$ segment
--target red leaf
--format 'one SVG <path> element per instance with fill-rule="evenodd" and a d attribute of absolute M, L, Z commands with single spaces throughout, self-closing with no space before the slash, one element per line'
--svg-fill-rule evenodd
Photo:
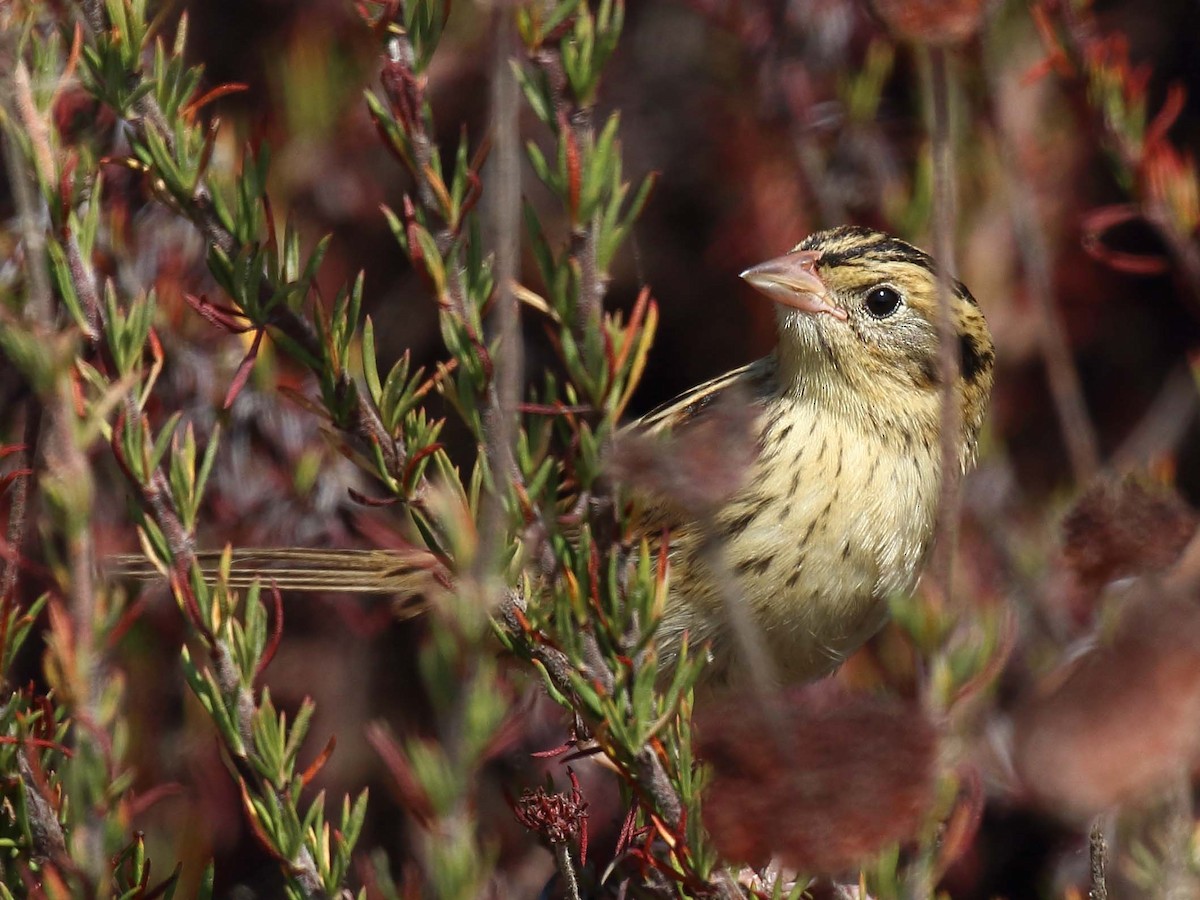
<path fill-rule="evenodd" d="M 30 468 L 23 468 L 11 471 L 0 478 L 0 495 L 2 495 L 12 483 L 19 478 L 32 475 L 34 470 Z"/>
<path fill-rule="evenodd" d="M 248 90 L 248 84 L 237 82 L 230 82 L 215 87 L 199 97 L 189 102 L 182 110 L 184 116 L 190 121 L 201 108 L 222 97 Z"/>
<path fill-rule="evenodd" d="M 258 354 L 264 332 L 261 327 L 256 330 L 251 347 L 239 365 L 225 398 L 223 408 L 229 409 L 244 386 L 252 370 Z"/>
<path fill-rule="evenodd" d="M 559 118 L 559 128 L 565 142 L 565 150 L 567 174 L 567 200 L 571 221 L 578 224 L 578 220 L 581 188 L 581 166 L 580 151 L 574 134 L 564 114 L 560 113 Z"/>
<path fill-rule="evenodd" d="M 1130 274 L 1149 275 L 1162 274 L 1169 270 L 1169 261 L 1161 255 L 1131 253 L 1112 249 L 1104 243 L 1104 235 L 1119 225 L 1143 218 L 1139 209 L 1131 204 L 1116 204 L 1097 209 L 1085 215 L 1082 225 L 1082 245 L 1084 250 L 1095 259 L 1116 270 Z"/>
<path fill-rule="evenodd" d="M 411 768 L 404 752 L 384 725 L 376 722 L 367 727 L 367 740 L 376 751 L 393 779 L 401 802 L 405 809 L 410 812 L 422 827 L 428 828 L 433 820 L 433 811 L 431 803 Z"/>
<path fill-rule="evenodd" d="M 347 491 L 352 500 L 361 505 L 374 508 L 391 506 L 402 501 L 396 497 L 375 498 L 369 497 L 359 492 L 352 488 L 348 488 Z"/>
<path fill-rule="evenodd" d="M 1143 146 L 1145 152 L 1166 139 L 1166 133 L 1174 123 L 1184 108 L 1187 97 L 1186 89 L 1182 85 L 1175 83 L 1170 86 L 1166 97 L 1162 106 L 1149 125 L 1144 136 Z"/>
<path fill-rule="evenodd" d="M 409 484 L 419 462 L 439 450 L 443 449 L 444 445 L 440 443 L 435 443 L 423 448 L 411 457 L 403 472 L 402 481 L 405 485 Z"/>
<path fill-rule="evenodd" d="M 184 793 L 184 787 L 178 783 L 172 782 L 164 784 L 157 785 L 142 793 L 131 792 L 129 803 L 129 816 L 134 817 L 139 816 L 153 805 L 164 798 Z"/>
<path fill-rule="evenodd" d="M 249 324 L 241 324 L 237 319 L 247 319 L 244 313 L 235 308 L 212 303 L 205 295 L 198 296 L 185 292 L 184 299 L 201 317 L 225 331 L 238 334 L 248 332 L 253 326 Z"/>
<path fill-rule="evenodd" d="M 325 747 L 315 760 L 310 764 L 300 776 L 301 782 L 304 786 L 308 786 L 323 767 L 332 754 L 336 746 L 336 735 L 331 735 Z"/>
<path fill-rule="evenodd" d="M 274 621 L 269 639 L 265 647 L 255 672 L 255 680 L 259 677 L 272 661 L 280 645 L 283 633 L 283 625 L 284 621 L 282 597 L 277 586 L 272 581 L 271 586 L 271 594 L 273 599 L 274 615 Z"/>

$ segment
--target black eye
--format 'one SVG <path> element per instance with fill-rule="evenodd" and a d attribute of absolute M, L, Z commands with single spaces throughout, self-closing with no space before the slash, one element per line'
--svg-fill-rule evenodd
<path fill-rule="evenodd" d="M 872 289 L 866 296 L 865 305 L 869 313 L 875 317 L 882 318 L 889 316 L 895 312 L 902 302 L 900 294 L 893 288 L 886 286 L 882 286 Z"/>

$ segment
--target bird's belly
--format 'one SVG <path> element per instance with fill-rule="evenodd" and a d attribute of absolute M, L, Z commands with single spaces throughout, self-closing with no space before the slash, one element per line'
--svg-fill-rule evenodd
<path fill-rule="evenodd" d="M 693 638 L 710 642 L 713 661 L 711 676 L 718 681 L 737 682 L 749 669 L 739 657 L 746 642 L 733 633 L 726 603 L 745 603 L 757 635 L 750 641 L 769 651 L 769 669 L 780 682 L 797 682 L 826 675 L 884 624 L 888 595 L 913 589 L 931 536 L 938 486 L 935 459 L 916 465 L 911 457 L 890 455 L 870 438 L 847 439 L 833 430 L 827 439 L 818 432 L 797 451 L 786 446 L 773 453 L 769 439 L 747 486 L 717 517 L 715 542 L 690 534 L 673 551 L 672 595 L 663 628 L 668 637 L 686 628 Z M 763 489 L 773 466 L 789 473 L 785 491 Z M 723 559 L 715 568 L 706 557 L 716 546 Z M 728 572 L 724 586 L 713 572 Z"/>

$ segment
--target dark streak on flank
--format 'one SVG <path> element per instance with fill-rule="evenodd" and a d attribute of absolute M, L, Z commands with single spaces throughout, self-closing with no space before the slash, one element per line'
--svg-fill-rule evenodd
<path fill-rule="evenodd" d="M 731 520 L 721 528 L 720 535 L 724 540 L 729 540 L 741 534 L 754 520 L 758 514 L 757 510 L 753 510 L 744 513 Z"/>
<path fill-rule="evenodd" d="M 735 568 L 736 574 L 745 574 L 749 572 L 753 572 L 760 575 L 765 573 L 770 567 L 772 560 L 770 556 L 762 556 L 760 557 L 752 557 L 738 563 Z"/>

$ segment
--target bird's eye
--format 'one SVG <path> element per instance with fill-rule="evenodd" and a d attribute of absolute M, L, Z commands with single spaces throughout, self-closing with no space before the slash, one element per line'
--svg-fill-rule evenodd
<path fill-rule="evenodd" d="M 876 318 L 884 318 L 894 313 L 899 307 L 902 301 L 900 294 L 893 288 L 886 286 L 879 286 L 871 290 L 866 296 L 865 305 L 869 313 Z"/>

